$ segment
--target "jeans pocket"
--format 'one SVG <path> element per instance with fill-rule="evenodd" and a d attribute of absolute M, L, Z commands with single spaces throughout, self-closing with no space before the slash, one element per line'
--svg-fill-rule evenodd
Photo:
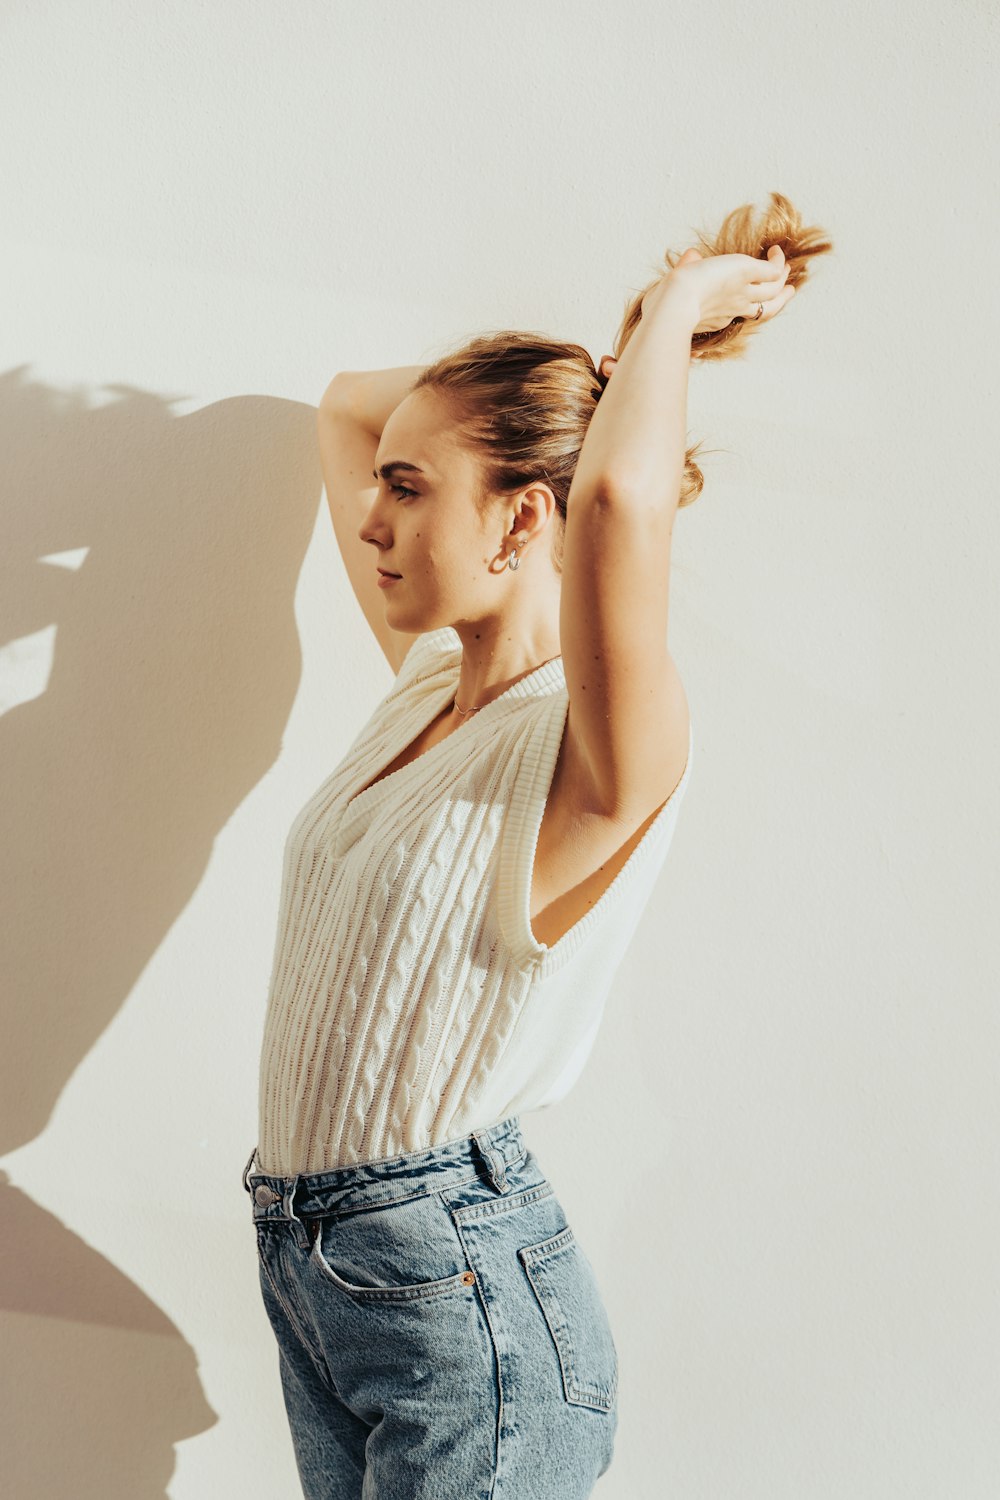
<path fill-rule="evenodd" d="M 347 1214 L 319 1215 L 309 1258 L 322 1277 L 355 1301 L 369 1303 L 410 1303 L 457 1292 L 473 1295 L 477 1277 L 469 1266 L 449 1213 L 435 1192 L 399 1202 L 370 1207 Z"/>
<path fill-rule="evenodd" d="M 545 1318 L 558 1354 L 566 1402 L 607 1412 L 614 1410 L 618 1387 L 618 1357 L 610 1325 L 593 1269 L 570 1226 L 557 1234 L 517 1252 Z"/>

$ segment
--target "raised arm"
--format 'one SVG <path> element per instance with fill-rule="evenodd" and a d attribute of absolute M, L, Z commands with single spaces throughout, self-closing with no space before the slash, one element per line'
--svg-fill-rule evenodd
<path fill-rule="evenodd" d="M 405 397 L 424 365 L 374 371 L 342 372 L 335 375 L 322 396 L 317 413 L 317 437 L 328 504 L 344 566 L 356 598 L 393 671 L 397 672 L 415 636 L 394 630 L 386 623 L 384 604 L 376 583 L 376 558 L 371 544 L 362 541 L 357 532 L 371 504 L 375 483 L 372 473 L 382 429 L 390 414 Z"/>
<path fill-rule="evenodd" d="M 688 373 L 695 330 L 724 327 L 734 316 L 755 316 L 756 303 L 737 300 L 722 286 L 728 274 L 766 303 L 771 316 L 787 299 L 783 259 L 757 260 L 745 255 L 702 258 L 694 250 L 644 296 L 640 321 L 622 352 L 587 430 L 568 497 L 560 610 L 560 639 L 570 704 L 566 731 L 588 771 L 596 800 L 606 815 L 635 822 L 662 806 L 680 778 L 686 762 L 689 736 L 688 705 L 667 645 L 671 542 L 685 460 Z M 764 290 L 749 279 L 760 277 Z"/>

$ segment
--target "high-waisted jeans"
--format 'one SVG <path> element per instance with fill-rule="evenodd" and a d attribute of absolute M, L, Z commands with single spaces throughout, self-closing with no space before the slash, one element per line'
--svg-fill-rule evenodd
<path fill-rule="evenodd" d="M 303 1493 L 312 1500 L 584 1500 L 611 1462 L 617 1419 L 618 1357 L 592 1267 L 513 1116 L 485 1130 L 417 1152 L 323 1172 L 283 1177 L 252 1171 L 256 1147 L 242 1174 L 251 1198 L 264 1306 L 277 1340 L 282 1391 Z"/>

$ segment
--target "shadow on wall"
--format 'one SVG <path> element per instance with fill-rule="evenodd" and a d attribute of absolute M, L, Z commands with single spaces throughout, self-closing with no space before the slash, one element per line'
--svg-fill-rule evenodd
<path fill-rule="evenodd" d="M 2 910 L 4 1046 L 0 1051 L 0 1154 L 18 1149 L 44 1130 L 64 1084 L 110 1022 L 199 884 L 218 832 L 276 758 L 302 670 L 293 598 L 322 492 L 313 406 L 263 397 L 233 398 L 175 418 L 167 398 L 112 386 L 116 400 L 99 408 L 31 381 L 21 366 L 0 377 L 2 643 L 56 626 L 51 673 L 32 700 L 0 704 Z M 4 1355 L 4 1481 L 17 1494 L 152 1500 L 166 1493 L 175 1443 L 215 1424 L 198 1375 L 196 1354 L 174 1323 L 107 1259 L 6 1180 L 0 1183 L 3 1261 L 0 1307 L 8 1329 Z M 78 569 L 41 559 L 86 548 Z M 111 1100 L 106 1128 L 124 1131 Z"/>

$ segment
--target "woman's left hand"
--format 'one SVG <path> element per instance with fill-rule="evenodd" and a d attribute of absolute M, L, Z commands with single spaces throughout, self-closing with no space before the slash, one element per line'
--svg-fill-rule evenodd
<path fill-rule="evenodd" d="M 735 317 L 761 322 L 775 317 L 794 295 L 796 289 L 787 283 L 788 266 L 780 246 L 769 247 L 766 260 L 740 254 L 703 257 L 695 247 L 688 247 L 671 270 L 657 280 L 644 295 L 641 306 L 642 311 L 668 287 L 685 289 L 692 297 L 698 320 L 691 333 L 716 331 L 729 325 Z M 609 377 L 618 362 L 608 354 L 599 361 L 598 370 Z M 757 302 L 763 305 L 763 312 L 757 317 Z"/>
<path fill-rule="evenodd" d="M 686 250 L 672 270 L 659 279 L 645 295 L 643 303 L 664 293 L 682 291 L 690 297 L 698 319 L 693 333 L 717 331 L 728 326 L 735 318 L 763 322 L 777 315 L 794 294 L 794 287 L 787 284 L 788 266 L 780 246 L 772 245 L 765 259 L 737 253 L 704 257 L 693 247 Z M 758 318 L 758 303 L 763 309 Z"/>

